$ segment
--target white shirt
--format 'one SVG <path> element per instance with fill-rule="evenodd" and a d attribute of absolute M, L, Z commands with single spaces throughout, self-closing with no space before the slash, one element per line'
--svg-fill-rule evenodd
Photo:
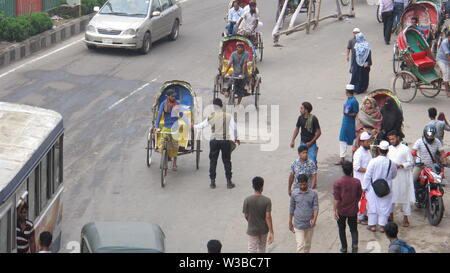
<path fill-rule="evenodd" d="M 355 153 L 353 159 L 354 178 L 359 179 L 362 184 L 365 174 L 365 172 L 361 172 L 357 171 L 361 168 L 365 168 L 366 170 L 369 163 L 372 158 L 372 156 L 369 149 L 366 150 L 364 147 L 360 146 Z"/>
<path fill-rule="evenodd" d="M 49 251 L 42 250 L 37 253 L 51 253 L 53 252 Z"/>
<path fill-rule="evenodd" d="M 246 5 L 243 10 L 243 13 L 249 12 L 250 10 L 250 6 L 248 5 Z M 256 12 L 259 18 L 259 10 L 260 9 L 256 8 Z"/>
<path fill-rule="evenodd" d="M 234 22 L 238 22 L 240 18 L 244 13 L 244 12 L 242 8 L 240 8 L 237 10 L 236 11 L 234 7 L 230 9 L 228 15 L 228 19 L 229 23 L 230 21 Z"/>
<path fill-rule="evenodd" d="M 259 19 L 259 17 L 258 12 L 252 15 L 249 10 L 248 12 L 244 12 L 244 14 L 242 17 L 243 19 L 240 26 L 240 29 L 244 30 L 246 32 L 252 32 L 255 28 L 257 19 L 258 21 Z"/>
<path fill-rule="evenodd" d="M 413 182 L 412 170 L 414 166 L 414 161 L 409 147 L 405 145 L 400 143 L 399 145 L 395 146 L 390 145 L 389 149 L 388 158 L 392 160 L 395 164 L 399 165 L 403 165 L 403 168 L 397 170 L 397 175 L 393 181 L 393 185 L 391 189 L 393 194 L 393 203 L 398 204 L 407 204 L 414 203 L 415 201 L 414 183 Z"/>
<path fill-rule="evenodd" d="M 367 191 L 366 197 L 368 202 L 367 205 L 367 212 L 370 214 L 377 214 L 381 216 L 389 216 L 391 211 L 393 202 L 392 198 L 393 196 L 392 191 L 387 195 L 381 198 L 376 195 L 374 190 L 372 186 L 372 182 L 378 179 L 385 179 L 388 184 L 390 189 L 392 189 L 393 181 L 397 174 L 397 168 L 395 164 L 391 163 L 390 170 L 388 174 L 389 164 L 390 160 L 386 157 L 380 155 L 370 161 L 364 178 L 363 186 L 363 190 Z"/>

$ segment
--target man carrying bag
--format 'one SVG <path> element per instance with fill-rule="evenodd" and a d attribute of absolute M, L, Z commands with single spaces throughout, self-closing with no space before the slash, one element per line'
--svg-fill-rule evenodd
<path fill-rule="evenodd" d="M 222 160 L 224 165 L 227 182 L 227 188 L 231 189 L 235 187 L 235 184 L 231 182 L 232 174 L 231 154 L 237 145 L 234 143 L 240 144 L 238 137 L 236 124 L 233 117 L 229 114 L 223 111 L 223 104 L 221 99 L 217 98 L 213 100 L 214 112 L 210 115 L 202 122 L 192 126 L 196 129 L 202 129 L 209 126 L 211 127 L 210 152 L 209 156 L 210 160 L 210 168 L 209 170 L 211 182 L 210 187 L 212 189 L 216 188 L 216 182 L 215 184 L 217 161 L 220 151 L 222 154 Z M 231 132 L 233 133 L 233 137 L 231 137 Z M 234 138 L 234 142 L 230 140 Z"/>
<path fill-rule="evenodd" d="M 389 143 L 386 141 L 381 141 L 379 147 L 378 145 L 380 155 L 369 162 L 363 183 L 363 191 L 366 192 L 368 220 L 368 229 L 373 232 L 376 232 L 377 223 L 380 227 L 379 231 L 383 233 L 392 209 L 392 204 L 393 202 L 391 190 L 392 186 L 392 180 L 397 176 L 397 167 L 387 157 L 389 147 Z"/>

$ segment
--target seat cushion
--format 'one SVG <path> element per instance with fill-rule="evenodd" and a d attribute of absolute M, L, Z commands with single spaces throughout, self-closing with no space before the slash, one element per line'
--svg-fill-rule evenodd
<path fill-rule="evenodd" d="M 427 70 L 433 68 L 435 65 L 435 61 L 428 57 L 426 52 L 424 51 L 420 52 L 419 52 L 411 54 L 415 64 L 417 65 L 420 70 Z"/>

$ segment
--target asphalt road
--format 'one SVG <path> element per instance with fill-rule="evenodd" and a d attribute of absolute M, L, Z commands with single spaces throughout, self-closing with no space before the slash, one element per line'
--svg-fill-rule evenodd
<path fill-rule="evenodd" d="M 384 45 L 382 37 L 382 25 L 375 21 L 375 7 L 369 6 L 363 1 L 357 1 L 356 18 L 340 21 L 332 19 L 322 22 L 318 29 L 307 35 L 303 32 L 281 37 L 280 42 L 284 47 L 274 48 L 270 36 L 274 22 L 275 8 L 271 1 L 259 1 L 265 46 L 263 63 L 258 64 L 262 76 L 261 105 L 279 105 L 279 119 L 271 122 L 272 128 L 278 128 L 279 145 L 275 151 L 262 151 L 259 144 L 243 144 L 233 154 L 233 180 L 237 187 L 231 190 L 227 190 L 222 164 L 218 164 L 217 190 L 209 190 L 208 163 L 209 144 L 203 140 L 200 169 L 195 171 L 195 155 L 187 155 L 179 158 L 179 167 L 176 173 L 169 171 L 167 188 L 160 188 L 158 163 L 148 169 L 145 164 L 146 133 L 150 125 L 151 109 L 155 95 L 164 81 L 174 79 L 187 80 L 207 105 L 212 99 L 213 80 L 218 68 L 217 58 L 227 5 L 227 0 L 188 0 L 182 4 L 184 21 L 179 39 L 174 42 L 163 41 L 155 43 L 150 54 L 145 56 L 122 50 L 105 50 L 89 51 L 81 41 L 82 35 L 73 38 L 56 47 L 0 70 L 0 100 L 34 105 L 55 110 L 63 115 L 65 124 L 64 171 L 65 190 L 64 194 L 63 251 L 69 251 L 73 241 L 78 241 L 81 228 L 87 222 L 100 220 L 147 221 L 158 223 L 166 234 L 167 252 L 206 252 L 206 241 L 214 238 L 222 241 L 224 252 L 247 252 L 246 222 L 242 215 L 242 201 L 252 193 L 251 180 L 256 175 L 264 177 L 266 182 L 264 194 L 272 198 L 275 241 L 267 250 L 271 252 L 295 252 L 295 237 L 288 229 L 288 208 L 287 181 L 291 162 L 296 158 L 296 151 L 288 147 L 301 102 L 310 101 L 314 107 L 313 113 L 319 118 L 323 133 L 319 141 L 319 182 L 320 214 L 313 238 L 312 252 L 336 252 L 340 249 L 336 224 L 332 217 L 332 183 L 342 172 L 332 164 L 338 159 L 338 137 L 341 120 L 341 111 L 345 98 L 344 88 L 350 77 L 344 57 L 344 51 L 352 29 L 359 26 L 373 46 L 373 64 L 369 89 L 388 88 L 392 85 L 392 47 Z M 439 227 L 431 227 L 425 219 L 422 211 L 414 210 L 410 228 L 400 230 L 400 237 L 406 238 L 419 252 L 448 252 L 450 222 L 447 211 Z M 411 103 L 404 105 L 406 141 L 413 142 L 418 138 L 427 119 L 426 109 L 432 105 L 449 114 L 448 100 L 442 94 L 431 100 L 420 95 Z M 386 252 L 388 243 L 383 233 L 372 234 L 360 225 L 360 251 Z M 334 12 L 333 1 L 324 1 L 322 15 Z M 445 195 L 445 205 L 450 207 L 449 197 Z M 252 105 L 251 99 L 247 99 L 243 105 Z"/>

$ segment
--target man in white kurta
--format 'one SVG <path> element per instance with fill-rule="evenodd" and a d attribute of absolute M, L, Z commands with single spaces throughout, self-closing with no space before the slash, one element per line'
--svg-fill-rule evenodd
<path fill-rule="evenodd" d="M 413 181 L 412 170 L 414 166 L 414 163 L 410 148 L 400 142 L 400 137 L 397 132 L 388 132 L 388 138 L 391 145 L 389 148 L 388 158 L 396 164 L 398 170 L 396 176 L 393 181 L 393 186 L 391 189 L 393 196 L 393 207 L 392 211 L 393 213 L 396 205 L 402 205 L 402 209 L 404 217 L 402 227 L 408 227 L 409 223 L 408 218 L 411 214 L 411 204 L 415 202 L 414 182 Z"/>
<path fill-rule="evenodd" d="M 353 167 L 354 171 L 352 176 L 360 181 L 362 185 L 367 167 L 369 163 L 372 158 L 372 155 L 370 151 L 371 136 L 366 132 L 364 132 L 360 135 L 361 145 L 356 151 L 353 156 Z M 358 213 L 358 220 L 360 224 L 368 224 L 365 220 L 367 212 L 362 214 Z"/>
<path fill-rule="evenodd" d="M 383 197 L 378 197 L 373 188 L 372 183 L 378 179 L 385 179 L 392 190 L 393 183 L 392 180 L 397 176 L 397 168 L 395 164 L 390 161 L 387 157 L 389 147 L 389 143 L 386 141 L 381 141 L 378 147 L 379 149 L 380 155 L 369 162 L 364 178 L 363 189 L 366 193 L 367 201 L 368 201 L 367 206 L 368 220 L 369 228 L 372 232 L 376 232 L 376 225 L 380 225 L 380 232 L 384 232 L 384 228 L 387 222 L 392 209 L 393 199 L 392 191 L 387 195 Z"/>

